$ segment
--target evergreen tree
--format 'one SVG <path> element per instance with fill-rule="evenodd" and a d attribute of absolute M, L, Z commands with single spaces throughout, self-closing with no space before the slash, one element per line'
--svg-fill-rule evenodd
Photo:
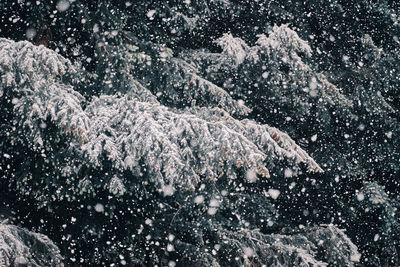
<path fill-rule="evenodd" d="M 63 266 L 62 259 L 59 250 L 56 245 L 45 236 L 40 234 L 33 233 L 19 227 L 6 224 L 2 221 L 0 224 L 0 262 L 1 266 Z"/>
<path fill-rule="evenodd" d="M 137 2 L 108 0 L 10 1 L 0 2 L 0 36 L 18 41 L 27 39 L 36 45 L 4 39 L 0 40 L 1 154 L 1 202 L 16 212 L 14 222 L 46 234 L 57 243 L 69 264 L 94 265 L 114 264 L 231 266 L 249 265 L 318 266 L 331 265 L 350 266 L 361 258 L 352 242 L 360 248 L 362 263 L 371 266 L 398 265 L 398 222 L 397 199 L 399 164 L 399 69 L 398 65 L 400 28 L 398 2 L 360 0 L 350 3 L 339 0 L 329 2 L 257 1 L 145 1 Z"/>

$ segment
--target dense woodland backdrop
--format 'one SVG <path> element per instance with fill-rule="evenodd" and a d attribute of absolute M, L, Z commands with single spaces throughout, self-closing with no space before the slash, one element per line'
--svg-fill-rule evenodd
<path fill-rule="evenodd" d="M 388 0 L 270 1 L 203 0 L 163 1 L 61 0 L 57 1 L 3 0 L 0 4 L 0 165 L 0 265 L 83 266 L 400 266 L 399 184 L 400 152 L 399 140 L 400 124 L 400 3 Z"/>

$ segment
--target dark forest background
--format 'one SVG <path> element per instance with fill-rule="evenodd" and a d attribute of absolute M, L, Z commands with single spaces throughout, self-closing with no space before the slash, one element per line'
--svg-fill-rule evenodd
<path fill-rule="evenodd" d="M 161 185 L 151 172 L 152 161 L 139 162 L 140 174 L 120 168 L 104 147 L 97 166 L 69 148 L 77 134 L 68 132 L 60 121 L 54 122 L 50 116 L 39 119 L 47 127 L 37 130 L 43 142 L 41 149 L 31 144 L 35 133 L 19 130 L 22 113 L 15 112 L 12 100 L 23 95 L 17 85 L 2 85 L 0 145 L 2 156 L 0 160 L 0 203 L 12 223 L 48 236 L 60 249 L 67 266 L 143 265 L 254 266 L 281 264 L 285 266 L 324 266 L 396 266 L 400 265 L 399 183 L 400 153 L 399 139 L 400 127 L 400 5 L 398 1 L 341 0 L 319 1 L 237 1 L 233 0 L 181 1 L 117 1 L 105 0 L 15 1 L 5 0 L 0 3 L 0 36 L 17 42 L 26 40 L 37 46 L 47 47 L 68 60 L 65 66 L 74 66 L 76 73 L 66 72 L 57 82 L 69 85 L 84 98 L 78 104 L 97 124 L 96 116 L 102 112 L 97 106 L 109 107 L 119 105 L 115 114 L 132 102 L 119 102 L 112 97 L 126 95 L 147 103 L 152 99 L 180 116 L 189 113 L 211 122 L 223 111 L 229 113 L 235 125 L 247 119 L 258 125 L 267 124 L 287 133 L 324 170 L 311 172 L 305 163 L 293 168 L 289 160 L 273 156 L 266 161 L 271 178 L 263 179 L 260 172 L 253 174 L 240 167 L 233 171 L 238 178 L 232 180 L 226 175 L 215 181 L 204 179 L 208 174 L 199 175 L 201 181 L 189 190 Z M 110 120 L 110 130 L 92 126 L 92 137 L 101 132 L 111 138 L 124 130 Z M 58 167 L 64 164 L 81 168 L 68 179 L 63 178 Z M 181 147 L 208 152 L 207 147 L 189 142 Z M 86 190 L 76 185 L 89 176 L 93 187 Z M 353 242 L 362 256 L 358 262 L 353 257 Z M 220 89 L 228 94 L 220 98 L 208 91 Z M 141 113 L 145 106 L 132 111 L 131 116 L 148 116 Z M 1 67 L 2 78 L 9 72 L 18 73 L 18 68 L 11 70 Z M 221 201 L 216 214 L 213 205 L 215 199 Z M 142 97 L 140 92 L 150 92 L 150 98 Z M 252 110 L 243 112 L 241 104 Z M 228 105 L 220 99 L 231 99 Z M 271 134 L 271 140 L 281 137 Z M 315 261 L 306 259 L 309 253 Z M 227 162 L 222 168 L 231 169 Z M 111 183 L 118 188 L 104 186 Z"/>

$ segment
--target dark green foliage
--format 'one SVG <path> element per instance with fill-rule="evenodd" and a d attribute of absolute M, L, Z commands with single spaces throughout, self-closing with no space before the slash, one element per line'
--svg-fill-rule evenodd
<path fill-rule="evenodd" d="M 335 245 L 333 236 L 344 236 L 334 227 L 320 225 L 333 223 L 339 225 L 360 249 L 362 264 L 369 266 L 398 265 L 398 201 L 400 158 L 399 92 L 400 80 L 400 7 L 398 1 L 341 0 L 325 1 L 239 1 L 233 0 L 193 1 L 66 1 L 71 5 L 64 11 L 57 10 L 58 1 L 7 1 L 0 2 L 0 36 L 45 45 L 76 63 L 74 69 L 53 74 L 50 66 L 43 85 L 19 84 L 26 70 L 22 68 L 15 84 L 1 85 L 0 176 L 2 194 L 0 200 L 15 210 L 16 221 L 47 234 L 59 244 L 68 259 L 95 265 L 121 262 L 166 265 L 172 260 L 179 265 L 218 266 L 277 264 L 276 259 L 285 266 L 308 263 L 346 266 L 352 263 L 351 247 Z M 292 165 L 293 158 L 278 161 L 257 138 L 256 146 L 271 159 L 265 161 L 272 174 L 268 181 L 250 172 L 251 184 L 244 165 L 233 168 L 229 157 L 218 170 L 228 168 L 227 173 L 236 173 L 237 179 L 229 179 L 223 170 L 215 183 L 201 175 L 192 192 L 177 190 L 170 196 L 159 186 L 148 160 L 137 162 L 140 171 L 133 174 L 127 169 L 119 168 L 109 148 L 129 132 L 114 124 L 113 117 L 95 117 L 97 113 L 122 112 L 122 108 L 108 109 L 104 99 L 125 107 L 137 101 L 148 102 L 133 109 L 139 117 L 154 109 L 152 127 L 159 127 L 166 120 L 189 116 L 246 133 L 247 140 L 255 134 L 244 131 L 254 125 L 240 120 L 246 117 L 260 123 L 266 123 L 286 132 L 312 156 L 325 172 L 314 174 Z M 62 110 L 62 99 L 72 96 L 74 100 L 66 114 L 52 113 L 47 104 L 39 107 L 40 113 L 31 107 L 39 100 Z M 79 145 L 96 143 L 96 138 L 102 139 L 100 152 L 95 154 L 98 164 L 93 164 Z M 190 147 L 194 158 L 198 157 L 196 142 L 189 130 L 181 135 L 186 138 L 179 148 Z M 111 127 L 98 127 L 95 133 L 86 130 L 90 121 L 107 121 Z M 24 115 L 33 110 L 34 123 L 27 126 Z M 268 131 L 269 140 L 280 144 L 281 136 Z M 20 113 L 15 112 L 13 99 L 22 99 Z M 30 48 L 35 58 L 48 50 Z M 160 104 L 172 109 L 166 118 L 157 114 L 166 110 Z M 278 198 L 271 197 L 269 189 L 279 190 Z M 163 147 L 162 141 L 157 141 L 147 147 Z M 100 202 L 105 210 L 98 212 L 93 209 Z M 315 236 L 329 241 L 321 246 Z M 273 242 L 283 240 L 280 251 Z M 18 58 L 20 63 L 29 58 L 29 54 Z M 303 160 L 310 168 L 315 162 Z M 1 75 L 14 71 L 1 69 Z M 78 221 L 67 224 L 73 216 Z M 40 64 L 34 70 L 41 74 Z M 59 58 L 68 67 L 73 65 Z M 168 245 L 173 245 L 174 250 L 168 251 Z M 114 116 L 123 122 L 124 116 Z M 379 195 L 379 202 L 371 200 Z"/>

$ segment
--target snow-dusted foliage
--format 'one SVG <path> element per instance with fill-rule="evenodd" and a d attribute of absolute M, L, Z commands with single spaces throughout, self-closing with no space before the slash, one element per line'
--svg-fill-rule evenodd
<path fill-rule="evenodd" d="M 329 69 L 323 72 L 318 69 L 322 66 L 315 64 L 314 57 L 321 57 L 323 47 L 314 48 L 287 25 L 270 27 L 268 34 L 259 34 L 253 46 L 246 44 L 243 40 L 231 35 L 224 35 L 216 41 L 222 51 L 218 53 L 201 50 L 181 52 L 181 57 L 192 59 L 192 63 L 202 70 L 202 74 L 208 79 L 243 99 L 248 106 L 263 120 L 283 128 L 303 146 L 307 147 L 313 156 L 320 159 L 325 170 L 332 175 L 337 184 L 342 177 L 345 190 L 349 177 L 366 177 L 370 171 L 374 177 L 374 170 L 371 171 L 371 163 L 375 161 L 384 174 L 388 169 L 395 170 L 399 169 L 397 148 L 399 144 L 394 137 L 398 135 L 399 124 L 395 114 L 396 110 L 395 91 L 386 81 L 396 68 L 388 72 L 385 60 L 393 60 L 392 56 L 384 59 L 382 49 L 377 46 L 369 35 L 362 36 L 360 43 L 362 59 L 353 63 L 348 56 L 342 56 L 348 70 L 335 72 Z M 394 251 L 395 242 L 392 234 L 386 234 L 388 251 Z M 399 231 L 394 227 L 388 227 L 383 221 L 382 230 L 378 232 Z M 393 256 L 384 262 L 397 262 Z M 331 35 L 326 37 L 334 43 L 335 37 Z M 367 126 L 366 121 L 372 120 L 373 124 Z M 395 212 L 385 218 L 393 217 Z M 358 231 L 361 237 L 363 231 Z M 374 240 L 372 235 L 368 240 Z"/>
<path fill-rule="evenodd" d="M 323 260 L 329 264 L 333 265 L 346 266 L 352 266 L 360 261 L 361 255 L 358 251 L 357 247 L 353 243 L 347 236 L 342 229 L 339 229 L 333 225 L 328 225 L 320 227 L 312 227 L 306 230 L 303 235 L 311 242 L 317 246 L 319 253 L 323 252 Z"/>
<path fill-rule="evenodd" d="M 400 78 L 400 10 L 398 1 L 381 0 L 327 1 L 241 1 L 219 0 L 149 1 L 43 1 L 26 0 L 22 1 L 0 1 L 0 36 L 16 40 L 0 39 L 0 206 L 0 221 L 5 219 L 48 236 L 61 248 L 67 266 L 344 266 L 399 266 L 400 241 L 398 181 L 400 150 L 399 98 Z M 21 229 L 6 238 L 7 248 L 36 247 L 16 236 Z M 19 265 L 34 259 L 37 265 L 44 265 L 28 252 L 14 261 Z M 10 262 L 2 253 L 1 265 Z"/>
<path fill-rule="evenodd" d="M 332 225 L 318 227 L 311 227 L 285 234 L 264 234 L 256 229 L 252 230 L 244 229 L 234 232 L 219 228 L 217 230 L 217 237 L 221 243 L 213 249 L 211 253 L 204 249 L 197 249 L 181 242 L 175 242 L 176 249 L 187 249 L 186 257 L 193 257 L 199 266 L 302 266 L 306 267 L 311 266 L 354 266 L 360 261 L 360 255 L 356 247 L 343 232 L 343 231 Z M 184 257 L 183 262 L 188 261 Z"/>
<path fill-rule="evenodd" d="M 84 98 L 62 79 L 66 79 L 66 75 L 74 73 L 74 68 L 70 62 L 56 53 L 42 46 L 35 46 L 28 42 L 15 42 L 4 39 L 0 39 L 0 77 L 1 81 L 0 88 L 3 105 L 12 105 L 13 122 L 11 126 L 16 127 L 18 133 L 22 134 L 24 130 L 24 136 L 29 138 L 29 145 L 41 147 L 43 144 L 43 137 L 42 133 L 46 127 L 46 120 L 48 119 L 56 124 L 64 133 L 74 135 L 82 142 L 84 138 L 89 126 L 87 117 L 83 111 L 81 104 Z"/>
<path fill-rule="evenodd" d="M 200 76 L 198 71 L 194 65 L 187 62 L 184 59 L 175 57 L 173 51 L 169 48 L 151 43 L 141 41 L 125 32 L 126 39 L 130 42 L 139 47 L 141 52 L 147 55 L 148 59 L 146 62 L 136 61 L 133 65 L 131 75 L 140 82 L 148 87 L 151 92 L 160 99 L 163 104 L 176 107 L 183 106 L 212 106 L 219 107 L 232 114 L 239 115 L 247 115 L 251 110 L 243 104 L 243 101 L 236 101 L 222 88 Z"/>
<path fill-rule="evenodd" d="M 127 180 L 123 173 L 127 171 L 141 180 L 153 182 L 163 196 L 172 196 L 176 190 L 195 189 L 203 179 L 216 182 L 218 178 L 231 179 L 240 178 L 241 169 L 255 177 L 269 177 L 269 171 L 266 166 L 272 167 L 282 161 L 298 168 L 301 163 L 310 171 L 323 172 L 317 163 L 286 134 L 273 127 L 258 124 L 250 120 L 237 120 L 222 109 L 216 108 L 194 107 L 183 109 L 173 109 L 161 105 L 151 97 L 141 97 L 141 91 L 149 95 L 149 91 L 134 80 L 128 70 L 125 74 L 134 86 L 123 96 L 104 96 L 96 97 L 83 109 L 82 105 L 83 97 L 74 90 L 68 79 L 75 73 L 70 62 L 42 46 L 36 47 L 27 42 L 16 43 L 2 39 L 2 53 L 7 55 L 3 58 L 1 68 L 4 109 L 11 102 L 8 111 L 15 130 L 33 138 L 20 141 L 19 145 L 34 149 L 41 148 L 38 152 L 44 160 L 41 166 L 28 158 L 22 164 L 23 168 L 17 172 L 19 178 L 9 184 L 17 184 L 17 188 L 25 194 L 31 194 L 39 201 L 38 206 L 52 210 L 50 201 L 66 199 L 71 202 L 80 194 L 94 194 L 102 187 L 113 195 L 123 197 L 136 182 Z M 65 159 L 46 160 L 46 153 L 53 153 L 54 141 L 51 136 L 45 134 L 48 127 L 47 123 L 51 123 L 58 135 L 70 136 L 68 146 L 58 151 Z M 79 173 L 103 168 L 109 161 L 115 174 L 106 174 L 106 180 L 99 180 L 91 174 L 80 177 Z M 210 83 L 210 88 L 214 87 L 227 99 L 231 99 L 225 105 L 237 103 L 221 88 L 216 87 Z M 50 168 L 54 173 L 52 179 L 42 179 L 39 174 Z M 40 183 L 45 189 L 38 194 L 32 187 L 32 181 L 35 189 Z M 19 153 L 11 152 L 10 158 L 20 157 Z M 13 140 L 5 138 L 4 144 L 13 144 Z M 13 75 L 19 75 L 12 78 L 5 79 Z"/>
<path fill-rule="evenodd" d="M 382 254 L 386 257 L 379 259 L 375 259 L 376 263 L 374 264 L 389 265 L 393 262 L 397 262 L 397 255 L 398 237 L 397 235 L 400 228 L 399 219 L 397 212 L 400 206 L 399 198 L 391 199 L 385 191 L 385 188 L 376 182 L 370 182 L 364 184 L 362 188 L 354 194 L 354 201 L 356 213 L 362 222 L 360 232 L 373 241 L 373 244 L 364 244 L 359 247 L 365 249 L 369 252 L 381 247 Z M 371 217 L 377 218 L 380 226 L 372 226 L 372 222 L 367 218 Z"/>
<path fill-rule="evenodd" d="M 3 78 L 12 74 L 11 65 L 17 70 L 18 77 L 4 87 L 10 91 L 5 96 L 16 94 L 12 100 L 14 116 L 18 129 L 28 128 L 35 144 L 43 145 L 41 132 L 48 118 L 62 132 L 73 134 L 76 138 L 77 145 L 69 147 L 78 152 L 82 150 L 95 167 L 104 164 L 103 157 L 111 161 L 114 167 L 120 171 L 129 170 L 140 176 L 144 166 L 149 173 L 150 180 L 161 186 L 169 185 L 187 188 L 194 188 L 202 177 L 214 180 L 222 175 L 232 178 L 236 177 L 238 168 L 253 169 L 258 174 L 269 178 L 269 170 L 265 167 L 265 163 L 274 164 L 286 158 L 295 164 L 305 163 L 310 169 L 319 172 L 323 170 L 312 159 L 285 134 L 274 128 L 260 125 L 248 120 L 235 120 L 222 110 L 215 109 L 210 111 L 203 109 L 199 112 L 191 112 L 174 111 L 155 103 L 139 102 L 132 93 L 125 97 L 103 96 L 96 98 L 83 110 L 80 103 L 82 97 L 67 84 L 63 84 L 61 77 L 66 75 L 69 62 L 46 48 L 33 46 L 27 42 L 17 43 L 3 40 L 9 46 L 3 46 L 3 51 L 10 50 L 17 54 L 15 64 L 12 57 L 4 57 L 3 61 L 8 63 L 2 68 Z M 41 67 L 35 68 L 42 58 L 47 60 Z M 110 184 L 121 186 L 114 178 Z M 230 98 L 225 91 L 219 89 L 226 97 Z M 124 189 L 114 189 L 123 193 Z M 64 174 L 70 175 L 71 171 Z"/>
<path fill-rule="evenodd" d="M 120 98 L 108 96 L 104 96 L 93 100 L 86 110 L 86 114 L 90 118 L 91 126 L 87 141 L 82 148 L 94 165 L 104 164 L 99 160 L 104 157 L 110 160 L 115 167 L 120 170 L 130 170 L 136 175 L 140 175 L 144 165 L 149 173 L 151 180 L 162 186 L 168 185 L 186 188 L 194 188 L 202 177 L 214 180 L 223 175 L 232 178 L 236 177 L 238 168 L 253 169 L 258 174 L 265 177 L 269 177 L 269 172 L 264 166 L 265 162 L 272 164 L 284 159 L 292 160 L 295 164 L 306 163 L 310 170 L 319 172 L 323 170 L 299 147 L 285 134 L 274 128 L 257 124 L 248 120 L 239 121 L 234 119 L 222 110 L 215 110 L 202 109 L 201 117 L 183 112 L 175 113 L 162 106 Z M 213 115 L 219 119 L 209 119 Z"/>
<path fill-rule="evenodd" d="M 267 125 L 261 125 L 251 120 L 247 119 L 241 120 L 240 123 L 227 113 L 217 108 L 212 109 L 200 108 L 191 108 L 187 111 L 206 120 L 223 124 L 229 128 L 243 135 L 257 145 L 257 147 L 267 155 L 267 161 L 272 165 L 275 158 L 283 159 L 287 159 L 292 162 L 293 167 L 300 163 L 305 163 L 310 171 L 319 172 L 324 172 L 313 159 L 299 146 L 285 133 L 274 127 L 271 127 Z"/>
<path fill-rule="evenodd" d="M 224 34 L 222 37 L 216 40 L 216 44 L 217 44 L 223 49 L 222 53 L 232 60 L 232 64 L 229 64 L 231 67 L 236 68 L 241 64 L 242 64 L 250 51 L 250 48 L 242 39 L 233 37 L 232 34 Z"/>
<path fill-rule="evenodd" d="M 304 41 L 292 30 L 286 24 L 279 27 L 274 26 L 268 36 L 260 35 L 255 48 L 254 54 L 259 55 L 260 59 L 255 57 L 249 62 L 256 64 L 261 60 L 264 64 L 266 59 L 260 58 L 264 55 L 267 55 L 267 60 L 273 62 L 271 68 L 267 68 L 261 75 L 260 80 L 265 80 L 258 86 L 271 84 L 271 87 L 266 86 L 266 91 L 273 92 L 277 95 L 278 92 L 286 96 L 286 91 L 292 92 L 288 96 L 298 99 L 290 103 L 288 98 L 277 99 L 277 102 L 292 104 L 296 109 L 305 112 L 307 111 L 306 115 L 311 115 L 311 111 L 313 106 L 319 107 L 318 110 L 320 112 L 329 105 L 332 106 L 351 106 L 351 102 L 340 93 L 339 89 L 329 82 L 324 75 L 317 73 L 308 65 L 303 61 L 300 55 L 304 55 L 304 57 L 311 57 L 312 52 L 310 46 Z M 278 88 L 272 86 L 277 84 Z M 280 91 L 275 92 L 277 88 Z M 312 103 L 317 101 L 317 104 Z"/>
<path fill-rule="evenodd" d="M 62 257 L 58 248 L 48 237 L 41 234 L 34 233 L 22 228 L 0 222 L 0 266 L 64 266 Z"/>
<path fill-rule="evenodd" d="M 326 149 L 319 147 L 313 151 L 314 155 L 318 155 L 327 166 L 326 170 L 332 170 L 340 166 L 340 171 L 346 172 L 350 171 L 355 175 L 366 175 L 364 169 L 368 167 L 366 163 L 358 164 L 361 160 L 362 154 L 346 155 L 347 151 L 344 143 L 351 138 L 351 129 L 346 129 L 342 124 L 348 125 L 353 124 L 360 127 L 357 131 L 364 131 L 365 127 L 363 122 L 366 116 L 380 117 L 384 114 L 395 114 L 393 104 L 388 101 L 388 97 L 373 87 L 374 79 L 367 85 L 365 81 L 350 93 L 332 83 L 326 75 L 319 71 L 312 61 L 312 50 L 309 44 L 300 38 L 296 32 L 292 30 L 286 25 L 272 27 L 268 34 L 259 34 L 254 46 L 247 46 L 240 38 L 225 35 L 219 39 L 218 43 L 222 48 L 222 53 L 212 53 L 205 51 L 189 51 L 181 53 L 182 57 L 191 58 L 194 64 L 199 66 L 206 78 L 244 99 L 245 103 L 257 113 L 264 114 L 263 120 L 270 121 L 274 125 L 282 125 L 291 136 L 306 146 L 319 143 L 330 147 Z M 370 146 L 364 146 L 367 153 L 379 154 L 380 161 L 384 162 L 383 158 L 387 159 L 386 164 L 392 166 L 394 158 L 389 147 L 376 143 Z M 372 41 L 370 36 L 365 36 L 362 42 L 365 52 L 365 57 L 373 62 L 379 59 L 381 52 Z M 395 134 L 398 122 L 388 117 L 385 122 L 385 128 L 391 128 L 387 132 Z M 371 79 L 368 74 L 356 74 L 367 79 Z M 333 139 L 338 143 L 332 145 L 328 141 Z M 334 139 L 338 135 L 342 135 L 342 139 Z M 305 129 L 299 133 L 298 128 Z M 370 151 L 368 147 L 374 148 Z"/>
<path fill-rule="evenodd" d="M 327 123 L 331 120 L 327 109 L 331 106 L 336 106 L 344 109 L 352 106 L 351 101 L 344 96 L 337 87 L 330 83 L 324 75 L 314 71 L 303 59 L 311 57 L 312 53 L 310 46 L 286 25 L 273 27 L 267 36 L 263 34 L 259 35 L 255 46 L 250 47 L 241 39 L 227 34 L 216 41 L 223 51 L 219 54 L 203 52 L 191 52 L 183 53 L 183 57 L 190 56 L 196 62 L 201 65 L 207 78 L 230 89 L 238 95 L 249 101 L 250 106 L 259 109 L 266 109 L 287 108 L 289 115 L 293 119 L 310 116 L 313 112 L 324 119 L 323 123 Z"/>
<path fill-rule="evenodd" d="M 231 233 L 221 230 L 220 236 L 226 241 L 224 246 L 230 246 L 235 257 L 240 257 L 233 266 L 254 265 L 259 266 L 263 265 L 270 266 L 328 266 L 332 265 L 345 266 L 352 266 L 360 260 L 360 255 L 356 247 L 341 230 L 331 224 L 326 226 L 306 228 L 292 234 L 279 234 L 265 235 L 256 230 L 244 230 L 237 233 Z"/>

